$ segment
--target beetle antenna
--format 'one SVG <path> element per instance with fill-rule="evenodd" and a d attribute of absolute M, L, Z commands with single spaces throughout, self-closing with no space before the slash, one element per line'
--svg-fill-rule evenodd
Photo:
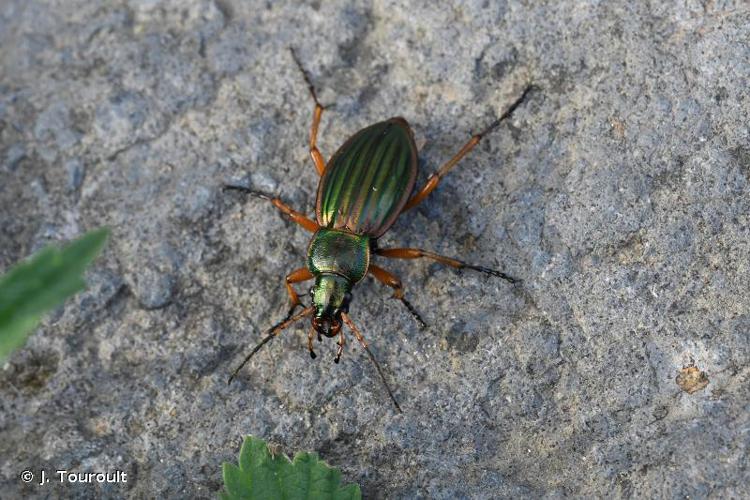
<path fill-rule="evenodd" d="M 263 346 L 293 323 L 310 314 L 314 311 L 314 307 L 310 306 L 296 315 L 289 317 L 289 316 L 269 329 L 266 336 L 261 341 L 245 358 L 241 364 L 234 370 L 227 383 L 229 385 L 244 366 Z"/>
<path fill-rule="evenodd" d="M 371 351 L 370 351 L 367 343 L 363 336 L 347 314 L 342 312 L 341 316 L 344 322 L 352 331 L 357 339 L 361 344 L 363 346 L 369 357 L 375 366 L 388 393 L 398 413 L 403 413 L 391 389 L 387 382 L 384 374 L 379 364 Z"/>

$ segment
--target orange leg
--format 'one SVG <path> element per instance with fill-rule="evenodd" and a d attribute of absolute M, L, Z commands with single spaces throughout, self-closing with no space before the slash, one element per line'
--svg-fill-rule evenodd
<path fill-rule="evenodd" d="M 313 119 L 313 123 L 311 127 L 310 147 L 310 155 L 320 176 L 322 176 L 325 170 L 326 164 L 324 159 L 316 144 L 318 129 L 323 109 L 324 109 L 316 100 Z"/>
<path fill-rule="evenodd" d="M 483 131 L 475 135 L 446 163 L 436 172 L 430 175 L 424 187 L 411 198 L 406 204 L 402 210 L 404 212 L 412 208 L 422 202 L 438 185 L 441 179 L 467 154 L 480 142 L 483 137 L 499 126 L 502 121 L 511 115 L 516 108 L 520 105 L 532 88 L 528 86 L 517 100 L 494 122 Z"/>
<path fill-rule="evenodd" d="M 380 282 L 394 289 L 393 298 L 400 300 L 406 307 L 420 326 L 421 328 L 425 328 L 427 326 L 411 303 L 404 298 L 404 290 L 400 279 L 393 274 L 371 263 L 367 271 Z"/>
<path fill-rule="evenodd" d="M 375 254 L 388 258 L 407 259 L 428 258 L 457 269 L 463 269 L 465 268 L 474 270 L 507 280 L 511 283 L 517 283 L 521 281 L 506 274 L 500 271 L 477 265 L 472 265 L 454 258 L 447 257 L 431 252 L 415 248 L 394 248 L 390 249 L 376 249 Z"/>
<path fill-rule="evenodd" d="M 313 121 L 311 127 L 309 147 L 311 157 L 319 174 L 323 175 L 325 168 L 325 161 L 316 144 L 318 131 L 322 113 L 325 108 L 318 100 L 315 89 L 307 72 L 302 65 L 294 50 L 290 48 L 293 57 L 297 65 L 302 73 L 306 83 L 315 103 L 313 117 Z"/>
<path fill-rule="evenodd" d="M 339 334 L 340 338 L 338 343 L 337 353 L 335 359 L 334 358 L 335 363 L 339 363 L 341 357 L 343 353 L 344 347 L 346 343 L 345 337 L 343 328 L 341 329 Z"/>
<path fill-rule="evenodd" d="M 235 190 L 269 201 L 279 210 L 290 218 L 291 220 L 310 232 L 316 232 L 319 228 L 318 224 L 301 213 L 296 211 L 287 205 L 279 198 L 241 186 L 233 185 L 225 185 L 224 190 Z"/>
<path fill-rule="evenodd" d="M 400 299 L 404 297 L 404 290 L 400 279 L 391 273 L 375 265 L 370 265 L 367 271 L 380 282 L 394 289 L 393 298 Z"/>
<path fill-rule="evenodd" d="M 292 286 L 292 284 L 306 281 L 311 279 L 314 277 L 307 267 L 302 267 L 292 272 L 286 276 L 285 281 L 286 288 L 292 304 L 289 317 L 296 307 L 303 305 L 299 299 L 298 295 Z"/>

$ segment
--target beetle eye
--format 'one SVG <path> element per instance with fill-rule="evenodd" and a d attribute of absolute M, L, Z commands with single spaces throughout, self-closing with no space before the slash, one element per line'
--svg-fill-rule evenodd
<path fill-rule="evenodd" d="M 347 312 L 348 314 L 349 305 L 352 298 L 351 294 L 347 292 L 344 296 L 343 299 L 340 309 L 343 312 Z"/>
<path fill-rule="evenodd" d="M 308 292 L 308 295 L 311 297 L 315 296 L 314 295 L 314 287 L 311 287 Z"/>

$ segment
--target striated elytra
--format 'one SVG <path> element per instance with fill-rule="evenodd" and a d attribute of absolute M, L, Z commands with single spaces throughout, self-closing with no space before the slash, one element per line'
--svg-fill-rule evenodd
<path fill-rule="evenodd" d="M 316 212 L 318 222 L 321 226 L 344 230 L 352 233 L 378 238 L 395 222 L 413 190 L 417 173 L 417 152 L 412 132 L 405 119 L 398 117 L 362 129 L 344 143 L 331 159 L 320 181 L 317 197 Z"/>

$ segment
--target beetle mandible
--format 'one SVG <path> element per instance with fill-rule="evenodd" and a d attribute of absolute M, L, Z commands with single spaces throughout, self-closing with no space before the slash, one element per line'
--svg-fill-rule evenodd
<path fill-rule="evenodd" d="M 285 284 L 292 305 L 285 319 L 270 328 L 266 335 L 237 368 L 229 379 L 230 383 L 243 366 L 268 342 L 293 323 L 307 316 L 311 316 L 311 327 L 308 334 L 308 349 L 312 358 L 316 357 L 313 347 L 314 336 L 339 337 L 335 361 L 339 363 L 345 344 L 343 323 L 350 329 L 372 360 L 397 410 L 401 411 L 380 367 L 361 333 L 348 315 L 352 288 L 368 274 L 394 290 L 393 297 L 401 301 L 420 325 L 425 326 L 420 316 L 404 296 L 404 290 L 399 277 L 371 262 L 373 256 L 401 259 L 427 258 L 458 269 L 472 269 L 515 283 L 520 281 L 500 271 L 472 264 L 417 248 L 378 248 L 377 241 L 394 223 L 399 215 L 418 205 L 436 188 L 443 177 L 490 132 L 496 128 L 524 101 L 531 89 L 529 85 L 501 116 L 481 132 L 471 137 L 456 154 L 428 178 L 424 186 L 412 196 L 418 169 L 417 150 L 411 128 L 403 117 L 395 117 L 362 129 L 349 138 L 326 163 L 316 144 L 319 125 L 325 107 L 319 102 L 315 88 L 294 50 L 289 49 L 304 78 L 315 105 L 309 143 L 310 155 L 320 177 L 317 193 L 315 221 L 291 208 L 278 197 L 237 185 L 224 185 L 225 189 L 237 190 L 268 201 L 294 222 L 313 234 L 307 252 L 307 265 L 295 270 L 286 276 Z M 314 280 L 310 293 L 312 304 L 305 308 L 292 284 Z M 295 314 L 297 307 L 303 307 L 302 311 Z"/>

